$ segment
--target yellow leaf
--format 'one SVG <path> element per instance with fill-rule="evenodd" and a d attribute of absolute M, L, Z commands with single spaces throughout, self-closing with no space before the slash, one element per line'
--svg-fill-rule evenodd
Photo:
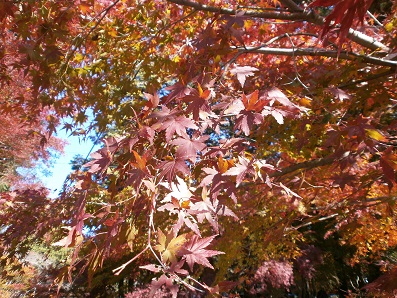
<path fill-rule="evenodd" d="M 165 235 L 159 228 L 158 233 L 158 242 L 159 244 L 155 246 L 155 249 L 159 251 L 161 253 L 162 259 L 165 262 L 175 262 L 177 254 L 182 246 L 186 241 L 186 234 L 183 234 L 175 238 L 172 231 L 170 231 L 165 237 Z"/>
<path fill-rule="evenodd" d="M 81 62 L 84 58 L 84 57 L 81 53 L 77 53 L 75 56 L 75 59 L 74 59 L 77 63 Z"/>
<path fill-rule="evenodd" d="M 302 106 L 306 107 L 310 107 L 312 102 L 311 101 L 311 100 L 305 97 L 304 98 L 300 98 L 299 102 Z"/>
<path fill-rule="evenodd" d="M 203 90 L 200 84 L 198 84 L 199 97 L 200 96 L 203 94 Z"/>
<path fill-rule="evenodd" d="M 388 140 L 377 130 L 375 129 L 365 129 L 366 131 L 367 136 L 369 136 L 371 138 L 375 140 L 384 142 Z"/>
<path fill-rule="evenodd" d="M 136 160 L 136 164 L 133 165 L 137 167 L 137 168 L 141 170 L 145 170 L 146 166 L 146 159 L 143 155 L 143 157 L 139 156 L 139 154 L 134 150 L 132 150 L 135 158 Z"/>
<path fill-rule="evenodd" d="M 87 13 L 87 11 L 88 13 L 91 7 L 89 4 L 85 3 L 81 3 L 79 6 L 80 9 L 83 14 Z"/>
<path fill-rule="evenodd" d="M 180 204 L 181 208 L 188 209 L 190 208 L 190 200 L 184 200 L 186 201 L 182 201 Z"/>
<path fill-rule="evenodd" d="M 299 213 L 303 214 L 304 216 L 306 213 L 306 208 L 304 204 L 300 201 L 299 201 L 297 209 Z"/>
<path fill-rule="evenodd" d="M 133 250 L 133 242 L 135 238 L 138 233 L 138 230 L 134 227 L 136 226 L 130 225 L 127 229 L 126 233 L 126 237 L 127 243 L 130 249 Z"/>
<path fill-rule="evenodd" d="M 252 26 L 254 22 L 251 20 L 246 20 L 245 19 L 244 24 L 245 29 L 250 29 Z"/>
<path fill-rule="evenodd" d="M 172 61 L 177 63 L 180 62 L 181 58 L 180 59 L 179 55 L 174 55 L 172 59 Z"/>
<path fill-rule="evenodd" d="M 387 23 L 384 27 L 386 30 L 387 31 L 389 32 L 392 31 L 393 27 L 394 29 L 394 26 L 392 22 L 388 22 L 390 23 Z"/>
<path fill-rule="evenodd" d="M 221 157 L 219 157 L 218 160 L 218 167 L 221 174 L 225 173 L 228 169 L 229 168 L 229 164 L 227 160 L 225 160 Z"/>
<path fill-rule="evenodd" d="M 158 238 L 158 242 L 159 244 L 155 246 L 155 249 L 159 251 L 160 252 L 164 251 L 166 248 L 166 237 L 164 233 L 159 229 L 157 234 Z"/>
<path fill-rule="evenodd" d="M 108 32 L 109 35 L 113 37 L 117 37 L 117 31 L 113 28 L 111 28 Z"/>

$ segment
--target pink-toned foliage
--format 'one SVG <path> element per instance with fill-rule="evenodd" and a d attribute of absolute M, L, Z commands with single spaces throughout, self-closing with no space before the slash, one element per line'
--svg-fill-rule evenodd
<path fill-rule="evenodd" d="M 135 279 L 141 295 L 155 296 L 162 291 L 176 298 L 184 290 L 201 295 L 258 293 L 265 295 L 270 288 L 303 288 L 293 274 L 315 280 L 328 264 L 337 280 L 343 275 L 337 268 L 379 261 L 397 247 L 397 227 L 395 221 L 396 174 L 397 170 L 395 96 L 396 6 L 384 10 L 371 8 L 373 15 L 365 15 L 372 2 L 367 0 L 331 1 L 322 0 L 297 2 L 289 0 L 271 1 L 200 1 L 184 0 L 65 1 L 41 0 L 0 4 L 1 39 L 0 62 L 2 97 L 1 113 L 6 128 L 0 137 L 5 138 L 17 123 L 34 129 L 37 134 L 24 143 L 19 135 L 11 142 L 24 151 L 12 153 L 18 158 L 31 151 L 33 160 L 43 156 L 36 145 L 51 146 L 51 137 L 58 125 L 76 135 L 86 135 L 80 125 L 90 121 L 88 129 L 107 134 L 103 145 L 82 168 L 71 174 L 60 197 L 53 201 L 47 199 L 44 190 L 18 190 L 4 194 L 0 215 L 6 231 L 2 235 L 7 253 L 16 253 L 20 247 L 9 236 L 28 246 L 31 238 L 51 240 L 54 249 L 61 245 L 72 252 L 58 276 L 59 283 L 78 284 L 79 276 L 86 276 L 86 286 L 98 292 L 106 288 L 105 280 L 120 286 L 120 293 L 129 291 L 121 286 L 124 279 Z M 329 283 L 329 290 L 358 291 L 365 283 L 360 270 L 353 271 L 343 282 Z M 330 255 L 337 255 L 337 248 L 346 252 L 346 256 L 331 260 Z M 351 282 L 354 274 L 359 277 L 357 286 Z M 375 19 L 384 13 L 383 25 Z M 324 244 L 337 239 L 330 249 Z"/>

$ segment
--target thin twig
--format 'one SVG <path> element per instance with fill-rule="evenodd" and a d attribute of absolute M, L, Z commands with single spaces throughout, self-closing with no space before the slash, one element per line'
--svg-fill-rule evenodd
<path fill-rule="evenodd" d="M 294 63 L 295 75 L 295 80 L 299 82 L 304 88 L 307 91 L 311 94 L 311 92 L 307 86 L 300 80 L 300 77 L 297 66 L 295 55 L 293 54 L 292 58 Z M 292 46 L 293 51 L 295 48 L 295 46 L 291 38 L 288 34 L 286 34 Z M 294 50 L 293 53 L 295 52 Z"/>
<path fill-rule="evenodd" d="M 390 37 L 392 42 L 396 45 L 397 45 L 397 41 L 396 40 L 391 33 L 387 30 L 386 29 L 380 21 L 369 11 L 367 11 L 367 13 L 374 21 L 377 25 L 381 27 L 386 34 Z"/>
<path fill-rule="evenodd" d="M 148 244 L 143 250 L 131 259 L 122 265 L 112 270 L 112 271 L 115 275 L 119 275 L 128 265 L 138 258 L 145 252 L 149 249 L 149 248 Z"/>
<path fill-rule="evenodd" d="M 307 48 L 284 48 L 262 47 L 261 48 L 253 47 L 242 48 L 238 47 L 231 47 L 231 50 L 236 50 L 240 53 L 251 53 L 271 55 L 290 56 L 308 56 L 319 57 L 338 58 L 340 59 L 366 63 L 381 66 L 385 66 L 392 67 L 393 69 L 397 68 L 397 61 L 363 55 L 352 52 L 346 51 L 342 51 L 338 54 L 338 50 L 327 50 L 320 48 L 313 47 Z"/>

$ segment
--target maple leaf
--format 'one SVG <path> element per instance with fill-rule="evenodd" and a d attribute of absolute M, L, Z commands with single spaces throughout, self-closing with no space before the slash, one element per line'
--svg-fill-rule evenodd
<path fill-rule="evenodd" d="M 249 66 L 238 66 L 236 65 L 235 67 L 230 70 L 230 71 L 232 74 L 236 74 L 237 78 L 243 88 L 246 80 L 247 75 L 248 76 L 252 76 L 254 75 L 254 71 L 260 71 L 257 68 Z"/>
<path fill-rule="evenodd" d="M 105 145 L 105 147 L 91 154 L 91 156 L 93 160 L 83 165 L 83 167 L 89 167 L 89 168 L 88 172 L 93 173 L 104 173 L 112 161 L 113 157 L 112 156 L 113 154 L 116 150 L 118 146 L 118 142 L 115 138 L 111 137 L 112 138 L 104 139 L 103 141 Z"/>
<path fill-rule="evenodd" d="M 211 201 L 207 195 L 204 187 L 202 192 L 203 200 L 195 203 L 190 206 L 190 210 L 196 211 L 198 223 L 202 223 L 206 219 L 217 233 L 219 230 L 217 216 L 228 216 L 232 217 L 236 220 L 238 219 L 237 215 L 230 209 L 227 206 L 219 204 L 219 200 L 215 198 Z"/>
<path fill-rule="evenodd" d="M 197 154 L 197 152 L 200 152 L 206 148 L 207 146 L 204 142 L 209 139 L 209 136 L 202 136 L 198 138 L 178 138 L 172 141 L 171 144 L 178 146 L 176 153 L 182 158 L 188 159 L 194 163 L 196 162 Z"/>
<path fill-rule="evenodd" d="M 110 153 L 106 148 L 103 148 L 91 154 L 91 156 L 93 160 L 83 165 L 85 167 L 89 167 L 89 168 L 88 172 L 93 173 L 101 173 L 105 172 L 107 168 L 110 164 L 112 160 L 112 157 Z"/>
<path fill-rule="evenodd" d="M 147 99 L 148 101 L 146 105 L 147 109 L 149 109 L 156 108 L 159 104 L 160 99 L 159 98 L 157 93 L 156 93 L 153 95 L 149 93 L 143 93 Z"/>
<path fill-rule="evenodd" d="M 213 240 L 217 235 L 199 239 L 201 238 L 194 234 L 190 239 L 188 243 L 183 246 L 179 253 L 182 257 L 182 258 L 186 260 L 187 264 L 189 265 L 190 271 L 193 271 L 193 265 L 196 263 L 212 269 L 214 269 L 208 260 L 209 257 L 212 257 L 220 254 L 224 254 L 224 252 L 212 250 L 205 249 Z"/>
<path fill-rule="evenodd" d="M 177 214 L 178 216 L 177 222 L 173 225 L 172 230 L 176 236 L 184 224 L 195 233 L 200 236 L 200 231 L 198 226 L 194 219 L 191 215 L 190 204 L 190 200 L 182 201 L 178 201 L 177 199 L 173 198 L 170 203 L 167 203 L 157 209 L 159 211 L 163 211 L 167 210 L 172 214 Z"/>
<path fill-rule="evenodd" d="M 270 100 L 271 100 L 270 105 L 271 106 L 273 105 L 274 101 L 276 101 L 280 103 L 282 105 L 292 110 L 299 110 L 298 106 L 291 102 L 288 98 L 280 89 L 276 88 L 272 88 L 266 92 L 264 97 Z"/>
<path fill-rule="evenodd" d="M 127 185 L 131 185 L 131 184 L 135 186 L 136 190 L 138 190 L 141 185 L 142 181 L 147 177 L 151 176 L 147 168 L 146 164 L 151 155 L 150 151 L 146 151 L 143 155 L 142 157 L 134 150 L 132 150 L 133 153 L 136 161 L 135 163 L 131 162 L 131 165 L 135 167 L 136 168 L 131 170 L 127 172 L 128 178 L 126 182 Z"/>
<path fill-rule="evenodd" d="M 165 183 L 160 184 L 172 191 L 166 195 L 162 201 L 163 202 L 171 202 L 172 197 L 176 198 L 177 200 L 182 201 L 188 200 L 194 195 L 190 192 L 190 188 L 187 185 L 185 181 L 181 178 L 177 176 L 176 177 L 177 183 L 173 182 L 169 184 Z"/>
<path fill-rule="evenodd" d="M 165 119 L 172 117 L 175 118 L 180 112 L 176 109 L 171 110 L 166 106 L 163 105 L 159 108 L 161 109 L 160 111 L 156 111 L 152 113 L 147 117 L 150 118 L 154 118 L 158 120 L 158 122 L 157 123 L 153 125 L 153 128 L 157 129 Z"/>
<path fill-rule="evenodd" d="M 101 174 L 105 172 L 107 168 L 110 164 L 112 162 L 113 158 L 112 154 L 116 151 L 117 147 L 117 142 L 115 138 L 110 138 L 108 139 L 104 139 L 103 142 L 105 143 L 105 147 L 93 153 L 91 153 L 91 156 L 93 160 L 83 165 L 83 167 L 85 167 L 89 168 L 88 172 L 91 173 L 97 173 Z"/>
<path fill-rule="evenodd" d="M 174 237 L 174 234 L 171 230 L 166 236 L 159 228 L 157 234 L 158 238 L 158 242 L 159 244 L 155 246 L 155 249 L 159 251 L 161 254 L 162 259 L 164 262 L 168 262 L 173 263 L 177 261 L 176 257 L 177 257 L 178 252 L 181 250 L 182 246 L 186 241 L 186 235 L 188 234 L 183 234 L 176 237 Z"/>
<path fill-rule="evenodd" d="M 161 123 L 160 130 L 165 130 L 166 132 L 166 141 L 168 142 L 171 140 L 174 133 L 185 138 L 188 138 L 188 134 L 186 133 L 186 129 L 196 129 L 198 128 L 191 119 L 187 118 L 184 116 L 179 116 L 175 118 L 173 117 L 169 117 Z"/>
<path fill-rule="evenodd" d="M 234 193 L 236 189 L 235 183 L 231 181 L 229 177 L 223 174 L 227 171 L 229 167 L 232 163 L 222 158 L 218 158 L 218 161 L 215 168 L 203 168 L 202 171 L 208 175 L 201 180 L 200 186 L 206 186 L 211 184 L 210 194 L 212 198 L 216 198 L 221 191 L 225 191 L 236 203 L 236 198 Z"/>
<path fill-rule="evenodd" d="M 146 126 L 141 126 L 138 132 L 139 137 L 144 138 L 142 139 L 148 140 L 151 145 L 153 145 L 153 141 L 155 136 L 155 131 L 152 127 Z"/>
<path fill-rule="evenodd" d="M 160 266 L 153 264 L 147 264 L 149 265 L 139 266 L 139 268 L 144 269 L 157 273 L 161 271 Z"/>
<path fill-rule="evenodd" d="M 340 88 L 331 87 L 327 89 L 329 90 L 328 91 L 332 93 L 335 97 L 341 101 L 346 100 L 344 99 L 349 99 L 352 97 Z"/>
<path fill-rule="evenodd" d="M 340 175 L 331 177 L 333 180 L 333 185 L 339 186 L 343 190 L 347 184 L 348 185 L 354 187 L 355 181 L 356 183 L 355 175 L 354 175 L 347 173 L 341 173 Z"/>
<path fill-rule="evenodd" d="M 184 211 L 185 210 L 180 209 L 178 213 L 178 219 L 176 224 L 174 224 L 173 229 L 174 234 L 177 234 L 184 224 L 196 234 L 200 236 L 201 236 L 201 234 L 198 226 L 194 219 L 189 213 Z"/>
<path fill-rule="evenodd" d="M 263 116 L 272 115 L 279 125 L 284 123 L 284 117 L 286 116 L 286 112 L 282 110 L 272 107 L 264 107 L 264 108 L 261 114 L 262 114 Z"/>
<path fill-rule="evenodd" d="M 235 126 L 236 129 L 241 129 L 243 133 L 247 136 L 249 135 L 251 130 L 255 124 L 261 124 L 263 121 L 263 117 L 261 114 L 249 111 L 243 111 L 239 114 L 241 115 L 236 119 Z"/>
<path fill-rule="evenodd" d="M 208 118 L 208 115 L 212 112 L 210 107 L 208 101 L 211 95 L 211 91 L 209 90 L 202 91 L 200 86 L 199 93 L 196 91 L 192 93 L 193 94 L 187 96 L 183 99 L 188 105 L 186 109 L 186 112 L 194 114 L 193 115 L 193 119 L 195 120 L 199 120 L 200 118 L 204 120 Z"/>
<path fill-rule="evenodd" d="M 190 94 L 191 90 L 191 88 L 186 86 L 185 85 L 178 82 L 179 83 L 176 83 L 171 86 L 165 88 L 165 90 L 170 91 L 172 91 L 168 95 L 164 100 L 164 104 L 166 104 L 173 100 L 174 99 L 179 99 L 185 97 L 185 96 Z"/>
<path fill-rule="evenodd" d="M 185 260 L 180 260 L 182 261 L 172 263 L 166 271 L 167 273 L 176 274 L 187 275 L 190 273 L 187 270 L 183 269 L 182 268 L 185 263 Z"/>
<path fill-rule="evenodd" d="M 242 111 L 246 108 L 245 107 L 243 101 L 240 99 L 235 99 L 237 100 L 233 100 L 230 104 L 229 103 L 227 109 L 224 110 L 224 114 L 229 115 L 237 115 Z"/>
<path fill-rule="evenodd" d="M 159 177 L 160 180 L 164 178 L 164 177 L 171 183 L 174 179 L 176 175 L 177 171 L 185 175 L 189 175 L 190 171 L 188 167 L 184 158 L 182 157 L 176 156 L 175 160 L 171 157 L 170 157 L 166 160 L 160 163 L 156 168 L 160 170 Z"/>
<path fill-rule="evenodd" d="M 394 183 L 396 182 L 396 178 L 395 173 L 397 170 L 397 154 L 393 154 L 392 148 L 389 148 L 383 152 L 381 157 L 380 160 L 380 166 L 386 179 L 389 183 L 389 185 L 393 185 L 390 183 Z"/>
<path fill-rule="evenodd" d="M 246 111 L 259 112 L 261 111 L 266 104 L 267 102 L 260 97 L 259 96 L 259 90 L 255 90 L 254 92 L 248 95 L 242 94 L 241 100 L 243 104 Z"/>
<path fill-rule="evenodd" d="M 239 159 L 239 163 L 234 166 L 236 167 L 233 167 L 227 170 L 223 175 L 236 176 L 236 188 L 240 185 L 244 178 L 247 174 L 252 174 L 254 173 L 253 162 L 243 157 L 239 156 L 238 159 Z"/>
<path fill-rule="evenodd" d="M 259 91 L 257 90 L 252 93 L 248 95 L 242 94 L 241 99 L 233 101 L 231 105 L 225 110 L 225 113 L 231 113 L 237 115 L 235 126 L 236 129 L 241 129 L 245 135 L 249 135 L 249 133 L 254 124 L 259 124 L 263 122 L 263 116 L 259 113 L 267 102 L 259 98 Z"/>
<path fill-rule="evenodd" d="M 158 208 L 158 211 L 163 211 L 168 210 L 172 214 L 177 214 L 178 218 L 176 223 L 173 226 L 174 235 L 177 235 L 179 231 L 184 224 L 194 232 L 200 236 L 200 232 L 198 226 L 191 214 L 190 209 L 191 204 L 190 200 L 193 196 L 188 187 L 185 182 L 181 178 L 177 177 L 178 183 L 171 182 L 171 188 L 172 192 L 168 193 L 161 202 L 169 202 Z M 168 183 L 162 183 L 160 184 L 168 188 Z"/>
<path fill-rule="evenodd" d="M 354 22 L 358 23 L 362 23 L 366 13 L 373 1 L 373 0 L 317 0 L 310 4 L 311 7 L 323 6 L 325 7 L 330 6 L 334 7 L 332 11 L 325 19 L 325 23 L 321 36 L 323 38 L 330 32 L 332 28 L 339 24 L 340 24 L 340 29 L 338 33 L 340 45 L 346 38 L 348 34 L 350 29 Z"/>
<path fill-rule="evenodd" d="M 149 297 L 155 297 L 157 291 L 164 285 L 169 289 L 171 293 L 173 298 L 176 298 L 178 293 L 179 287 L 178 285 L 174 283 L 175 278 L 169 277 L 167 275 L 163 274 L 158 279 L 154 279 L 151 283 L 150 291 L 149 293 Z"/>

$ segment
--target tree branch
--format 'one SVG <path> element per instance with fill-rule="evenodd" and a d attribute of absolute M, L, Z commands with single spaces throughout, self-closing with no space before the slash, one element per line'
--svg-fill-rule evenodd
<path fill-rule="evenodd" d="M 307 20 L 308 13 L 302 11 L 293 13 L 288 12 L 270 11 L 264 11 L 246 10 L 244 12 L 244 16 L 259 18 L 269 19 L 290 20 Z M 203 4 L 188 0 L 168 0 L 168 2 L 184 6 L 193 8 L 197 10 L 223 14 L 230 15 L 235 15 L 239 11 L 232 9 L 224 8 L 205 5 Z"/>
<path fill-rule="evenodd" d="M 380 42 L 375 40 L 375 39 L 356 30 L 349 28 L 349 33 L 347 37 L 358 44 L 374 51 L 380 49 L 386 52 L 390 52 L 390 48 Z"/>
<path fill-rule="evenodd" d="M 297 4 L 294 1 L 290 0 L 279 0 L 279 2 L 290 10 L 294 12 L 303 12 L 304 10 Z"/>
<path fill-rule="evenodd" d="M 324 24 L 324 19 L 310 10 L 304 11 L 292 1 L 288 0 L 282 0 L 282 4 L 291 10 L 291 12 L 285 12 L 273 11 L 261 12 L 253 10 L 244 10 L 244 16 L 249 17 L 268 19 L 299 21 L 306 21 L 321 26 Z M 380 49 L 389 53 L 389 47 L 371 37 L 353 29 L 349 29 L 348 38 L 360 45 L 374 51 Z M 229 15 L 236 15 L 237 10 L 225 8 L 210 6 L 188 0 L 167 0 L 168 2 L 184 6 L 193 8 L 197 10 Z"/>
<path fill-rule="evenodd" d="M 273 55 L 288 56 L 312 56 L 325 57 L 336 58 L 367 63 L 375 65 L 383 66 L 387 66 L 395 69 L 397 65 L 397 61 L 390 60 L 362 55 L 357 54 L 352 52 L 342 51 L 339 53 L 335 50 L 326 50 L 319 48 L 280 48 L 264 47 L 260 48 L 256 47 L 236 47 L 232 50 L 236 50 L 240 53 L 252 53 Z"/>
<path fill-rule="evenodd" d="M 335 158 L 333 157 L 328 156 L 328 157 L 321 158 L 303 162 L 299 163 L 286 167 L 279 171 L 269 174 L 270 179 L 271 178 L 276 177 L 280 177 L 296 171 L 302 169 L 309 170 L 313 168 L 327 165 L 332 164 L 335 160 Z"/>
<path fill-rule="evenodd" d="M 369 76 L 362 79 L 356 80 L 354 80 L 350 82 L 342 84 L 337 86 L 339 88 L 345 88 L 350 86 L 354 86 L 361 83 L 366 82 L 372 81 L 373 80 L 377 80 L 383 77 L 391 76 L 392 75 L 396 75 L 396 70 L 392 68 L 392 69 L 387 70 L 387 71 L 372 75 Z"/>

